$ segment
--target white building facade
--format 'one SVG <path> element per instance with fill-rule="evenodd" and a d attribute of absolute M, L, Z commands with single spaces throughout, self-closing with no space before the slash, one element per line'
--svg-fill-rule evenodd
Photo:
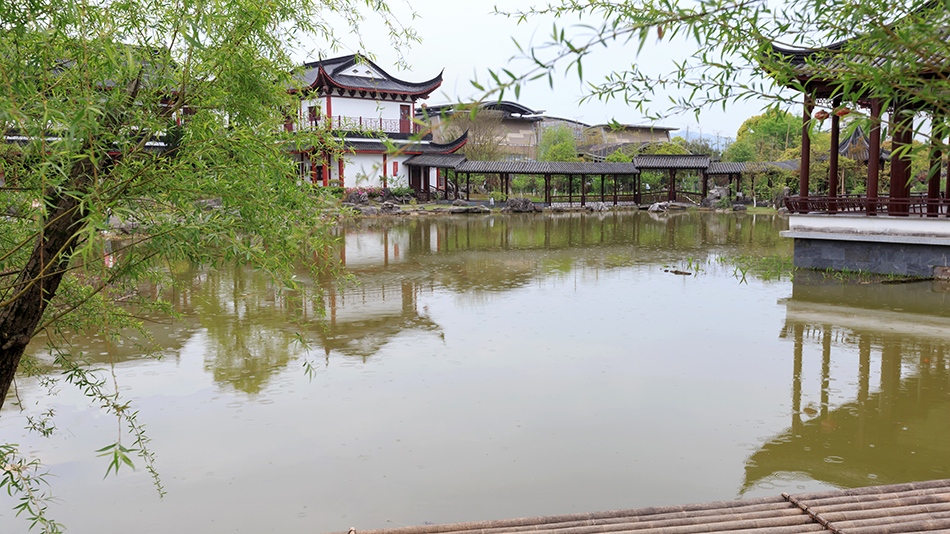
<path fill-rule="evenodd" d="M 434 143 L 425 126 L 413 122 L 418 101 L 426 98 L 442 84 L 442 74 L 425 82 L 407 82 L 394 78 L 363 56 L 356 54 L 304 64 L 301 75 L 302 89 L 292 91 L 301 97 L 297 117 L 289 116 L 283 128 L 288 131 L 325 128 L 343 144 L 343 153 L 331 154 L 303 147 L 294 152 L 301 177 L 317 185 L 393 187 L 407 184 L 420 193 L 431 183 L 436 183 L 435 169 L 410 169 L 404 163 L 413 156 L 423 154 L 452 154 L 465 144 L 466 136 L 446 143 Z"/>

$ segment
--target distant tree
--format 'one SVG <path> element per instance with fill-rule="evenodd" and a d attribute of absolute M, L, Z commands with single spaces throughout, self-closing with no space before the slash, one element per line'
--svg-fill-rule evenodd
<path fill-rule="evenodd" d="M 539 161 L 555 161 L 568 162 L 577 160 L 577 153 L 575 135 L 571 129 L 561 123 L 553 127 L 543 130 L 539 150 Z"/>
<path fill-rule="evenodd" d="M 632 158 L 621 150 L 622 149 L 618 149 L 606 157 L 605 160 L 606 162 L 615 163 L 628 163 L 632 161 Z"/>
<path fill-rule="evenodd" d="M 680 144 L 673 142 L 667 143 L 654 143 L 643 145 L 638 152 L 638 155 L 686 155 L 690 154 L 686 147 Z"/>
<path fill-rule="evenodd" d="M 673 142 L 685 148 L 690 154 L 699 155 L 706 155 L 715 158 L 722 158 L 722 151 L 713 145 L 707 138 L 697 137 L 687 140 L 681 137 L 674 137 Z"/>
<path fill-rule="evenodd" d="M 750 118 L 743 122 L 737 133 L 736 140 L 726 151 L 725 157 L 726 161 L 779 161 L 784 152 L 801 146 L 802 124 L 802 119 L 777 108 L 769 108 L 765 113 Z"/>
<path fill-rule="evenodd" d="M 503 146 L 506 136 L 505 128 L 502 123 L 503 113 L 500 111 L 476 107 L 468 109 L 461 109 L 448 116 L 442 131 L 442 137 L 446 140 L 455 139 L 468 131 L 468 140 L 463 149 L 466 158 L 473 161 L 493 161 L 501 159 L 504 154 Z"/>

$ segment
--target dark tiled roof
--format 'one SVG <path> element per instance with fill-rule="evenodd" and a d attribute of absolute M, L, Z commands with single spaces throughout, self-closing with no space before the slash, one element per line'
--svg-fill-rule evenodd
<path fill-rule="evenodd" d="M 404 154 L 452 154 L 462 147 L 467 141 L 467 133 L 450 143 L 440 143 L 392 140 L 388 143 L 375 140 L 344 139 L 344 146 L 347 151 L 370 153 L 391 153 L 396 152 Z"/>
<path fill-rule="evenodd" d="M 456 167 L 457 172 L 473 173 L 532 174 L 586 174 L 590 175 L 599 174 L 639 174 L 638 168 L 632 163 L 604 163 L 582 162 L 545 162 L 523 161 L 466 161 Z"/>
<path fill-rule="evenodd" d="M 424 98 L 441 85 L 442 81 L 442 73 L 430 80 L 416 83 L 403 81 L 390 75 L 370 60 L 358 54 L 306 63 L 298 78 L 305 88 L 314 89 L 325 86 L 350 90 L 403 94 Z M 350 73 L 354 68 L 373 71 L 379 74 L 379 77 L 354 76 Z"/>
<path fill-rule="evenodd" d="M 634 162 L 639 170 L 649 169 L 672 169 L 676 170 L 693 169 L 702 170 L 707 168 L 710 163 L 710 157 L 705 155 L 644 155 L 635 157 Z"/>
<path fill-rule="evenodd" d="M 515 102 L 507 101 L 489 101 L 477 103 L 468 103 L 448 104 L 429 106 L 424 109 L 416 109 L 415 113 L 417 117 L 427 114 L 433 116 L 444 114 L 452 114 L 458 112 L 469 110 L 476 105 L 481 109 L 492 110 L 502 112 L 504 118 L 515 118 L 528 121 L 536 122 L 542 120 L 538 114 L 543 112 L 543 110 L 536 111 Z"/>
<path fill-rule="evenodd" d="M 840 142 L 839 147 L 839 154 L 850 159 L 861 162 L 867 162 L 869 158 L 869 141 L 860 126 L 857 126 L 850 136 Z M 879 157 L 883 160 L 890 159 L 891 153 L 881 148 Z"/>
<path fill-rule="evenodd" d="M 415 166 L 419 166 L 445 168 L 450 168 L 454 169 L 457 165 L 466 160 L 463 154 L 423 154 L 414 156 L 406 161 L 404 165 Z"/>
<path fill-rule="evenodd" d="M 706 172 L 707 175 L 739 174 L 749 172 L 760 172 L 775 169 L 789 170 L 793 171 L 799 169 L 799 161 L 795 160 L 791 161 L 771 162 L 714 162 L 710 164 Z"/>
<path fill-rule="evenodd" d="M 853 72 L 857 68 L 872 67 L 887 75 L 916 76 L 931 74 L 948 62 L 940 42 L 945 41 L 950 31 L 948 24 L 948 12 L 942 3 L 929 1 L 912 13 L 890 25 L 891 35 L 899 35 L 902 26 L 921 25 L 922 19 L 934 28 L 934 33 L 927 36 L 930 42 L 908 43 L 899 37 L 890 42 L 878 39 L 872 34 L 862 34 L 818 48 L 784 48 L 772 44 L 766 60 L 766 69 L 771 62 L 773 69 L 778 64 L 786 64 L 798 79 L 814 85 L 814 82 L 841 82 L 841 73 Z M 827 96 L 829 89 L 825 88 L 820 96 Z"/>

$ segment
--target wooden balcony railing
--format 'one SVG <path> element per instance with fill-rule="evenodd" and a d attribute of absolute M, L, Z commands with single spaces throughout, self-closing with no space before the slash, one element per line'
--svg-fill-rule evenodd
<path fill-rule="evenodd" d="M 785 204 L 791 213 L 853 214 L 928 217 L 947 217 L 950 212 L 950 199 L 942 198 L 931 199 L 923 196 L 916 196 L 908 198 L 898 198 L 880 197 L 873 200 L 861 195 L 831 196 L 786 197 Z"/>
<path fill-rule="evenodd" d="M 300 130 L 314 129 L 322 125 L 327 121 L 331 120 L 330 129 L 337 130 L 362 131 L 361 130 L 391 133 L 418 134 L 426 131 L 425 125 L 417 124 L 410 120 L 392 119 L 387 119 L 379 117 L 355 117 L 338 115 L 331 117 L 321 115 L 312 118 L 300 120 L 296 126 Z M 292 131 L 292 127 L 288 128 L 285 124 L 285 129 Z"/>

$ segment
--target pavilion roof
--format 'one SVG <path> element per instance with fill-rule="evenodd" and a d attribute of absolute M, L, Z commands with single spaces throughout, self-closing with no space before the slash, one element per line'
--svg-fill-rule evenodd
<path fill-rule="evenodd" d="M 864 133 L 861 127 L 857 126 L 850 136 L 840 142 L 838 150 L 841 155 L 856 161 L 866 162 L 869 158 L 869 142 L 868 138 Z M 892 153 L 881 148 L 879 157 L 883 160 L 890 159 Z"/>
<path fill-rule="evenodd" d="M 799 168 L 799 161 L 794 160 L 790 161 L 770 162 L 711 162 L 705 174 L 713 175 L 740 174 L 750 172 L 759 172 L 777 169 L 794 171 Z"/>
<path fill-rule="evenodd" d="M 440 143 L 412 140 L 381 140 L 373 138 L 343 138 L 344 151 L 354 153 L 405 154 L 413 155 L 426 154 L 451 154 L 459 150 L 468 140 L 467 132 L 457 139 L 448 143 Z M 314 148 L 308 144 L 298 144 L 289 149 L 293 152 L 304 152 Z"/>
<path fill-rule="evenodd" d="M 405 161 L 405 165 L 456 169 L 457 165 L 465 161 L 465 156 L 461 154 L 419 154 Z"/>
<path fill-rule="evenodd" d="M 470 161 L 466 160 L 455 167 L 457 172 L 485 174 L 490 173 L 513 174 L 558 174 L 563 175 L 574 174 L 597 175 L 595 174 L 616 175 L 639 174 L 637 167 L 632 163 L 605 163 L 583 162 L 546 162 L 524 161 Z"/>
<path fill-rule="evenodd" d="M 633 160 L 639 170 L 647 169 L 656 170 L 666 169 L 679 170 L 704 170 L 708 168 L 710 164 L 710 157 L 706 155 L 642 155 L 637 157 Z"/>
<path fill-rule="evenodd" d="M 466 111 L 477 105 L 479 109 L 491 110 L 501 112 L 504 118 L 509 119 L 516 119 L 537 122 L 542 120 L 541 114 L 544 110 L 534 110 L 518 103 L 511 101 L 500 100 L 496 101 L 491 101 L 475 103 L 465 103 L 445 104 L 425 107 L 425 110 L 419 109 L 416 110 L 417 117 L 425 113 L 430 116 L 439 115 L 444 113 L 450 115 L 457 112 Z"/>
<path fill-rule="evenodd" d="M 858 76 L 868 79 L 882 75 L 899 78 L 929 76 L 945 72 L 948 59 L 946 37 L 950 37 L 950 14 L 941 3 L 927 2 L 923 7 L 890 25 L 890 30 L 913 25 L 933 27 L 936 33 L 922 35 L 921 42 L 905 42 L 908 32 L 902 32 L 896 37 L 885 37 L 896 33 L 892 31 L 866 33 L 815 48 L 789 48 L 778 46 L 772 43 L 768 57 L 764 59 L 763 66 L 775 76 L 780 72 L 788 74 L 814 92 L 817 97 L 827 97 L 838 91 L 837 85 L 845 81 L 859 82 Z M 860 83 L 857 87 L 858 94 L 862 91 Z M 790 70 L 785 72 L 781 65 L 786 66 Z M 791 80 L 786 80 L 786 85 L 791 86 Z"/>
<path fill-rule="evenodd" d="M 442 73 L 428 81 L 420 82 L 408 82 L 392 76 L 360 53 L 345 56 L 306 63 L 298 78 L 305 89 L 314 90 L 323 88 L 365 93 L 384 93 L 404 95 L 416 98 L 425 98 L 442 84 Z"/>

